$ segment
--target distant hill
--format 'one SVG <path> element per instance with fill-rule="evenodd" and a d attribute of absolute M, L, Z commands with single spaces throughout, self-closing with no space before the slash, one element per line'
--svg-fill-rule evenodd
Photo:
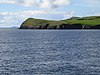
<path fill-rule="evenodd" d="M 19 29 L 100 29 L 100 16 L 91 16 L 87 17 L 81 17 L 83 18 L 77 17 L 72 17 L 68 19 L 64 20 L 57 21 L 53 20 L 47 20 L 41 19 L 29 18 L 22 23 Z"/>
<path fill-rule="evenodd" d="M 72 17 L 68 19 L 65 20 L 73 20 L 80 19 L 80 17 Z"/>
<path fill-rule="evenodd" d="M 18 29 L 20 27 L 14 26 L 9 28 L 15 29 Z"/>

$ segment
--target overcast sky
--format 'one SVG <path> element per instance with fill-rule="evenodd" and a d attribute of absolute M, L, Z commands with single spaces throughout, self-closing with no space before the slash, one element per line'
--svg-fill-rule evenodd
<path fill-rule="evenodd" d="M 46 19 L 50 19 L 57 20 L 66 19 L 73 16 L 80 16 L 78 17 L 86 16 L 94 16 L 98 15 L 99 17 L 100 13 L 100 0 L 0 0 L 0 27 L 5 27 L 20 26 L 21 23 L 25 20 L 30 17 L 35 18 Z"/>

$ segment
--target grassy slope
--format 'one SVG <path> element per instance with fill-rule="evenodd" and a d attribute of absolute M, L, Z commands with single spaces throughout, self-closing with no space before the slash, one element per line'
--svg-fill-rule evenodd
<path fill-rule="evenodd" d="M 24 27 L 25 25 L 28 26 L 26 25 L 38 26 L 48 24 L 51 26 L 55 25 L 59 25 L 63 23 L 67 23 L 63 21 L 59 21 L 49 20 L 38 19 L 30 18 L 28 19 L 24 22 L 23 23 Z"/>
<path fill-rule="evenodd" d="M 100 25 L 100 16 L 93 16 L 89 17 L 86 17 L 74 19 L 64 20 L 63 21 L 68 23 L 71 24 L 78 24 L 87 25 L 91 26 Z"/>
<path fill-rule="evenodd" d="M 77 18 L 73 18 L 65 20 L 58 21 L 50 20 L 37 19 L 31 18 L 28 19 L 21 24 L 24 26 L 31 26 L 29 25 L 34 26 L 38 26 L 48 24 L 51 26 L 58 26 L 62 24 L 79 24 L 93 26 L 100 25 L 100 16 L 91 16 L 89 17 Z"/>

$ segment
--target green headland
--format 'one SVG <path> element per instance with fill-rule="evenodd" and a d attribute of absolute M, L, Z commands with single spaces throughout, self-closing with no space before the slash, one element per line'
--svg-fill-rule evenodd
<path fill-rule="evenodd" d="M 19 29 L 100 29 L 100 16 L 91 16 L 87 17 L 72 17 L 68 19 L 56 21 L 57 20 L 47 20 L 41 19 L 29 18 L 22 23 Z"/>

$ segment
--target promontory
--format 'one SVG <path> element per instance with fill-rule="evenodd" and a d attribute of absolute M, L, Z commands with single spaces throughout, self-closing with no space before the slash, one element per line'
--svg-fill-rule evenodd
<path fill-rule="evenodd" d="M 41 19 L 29 18 L 22 23 L 19 29 L 100 29 L 100 16 L 91 16 L 87 17 L 72 17 L 68 19 L 56 21 L 57 20 L 47 20 Z"/>

